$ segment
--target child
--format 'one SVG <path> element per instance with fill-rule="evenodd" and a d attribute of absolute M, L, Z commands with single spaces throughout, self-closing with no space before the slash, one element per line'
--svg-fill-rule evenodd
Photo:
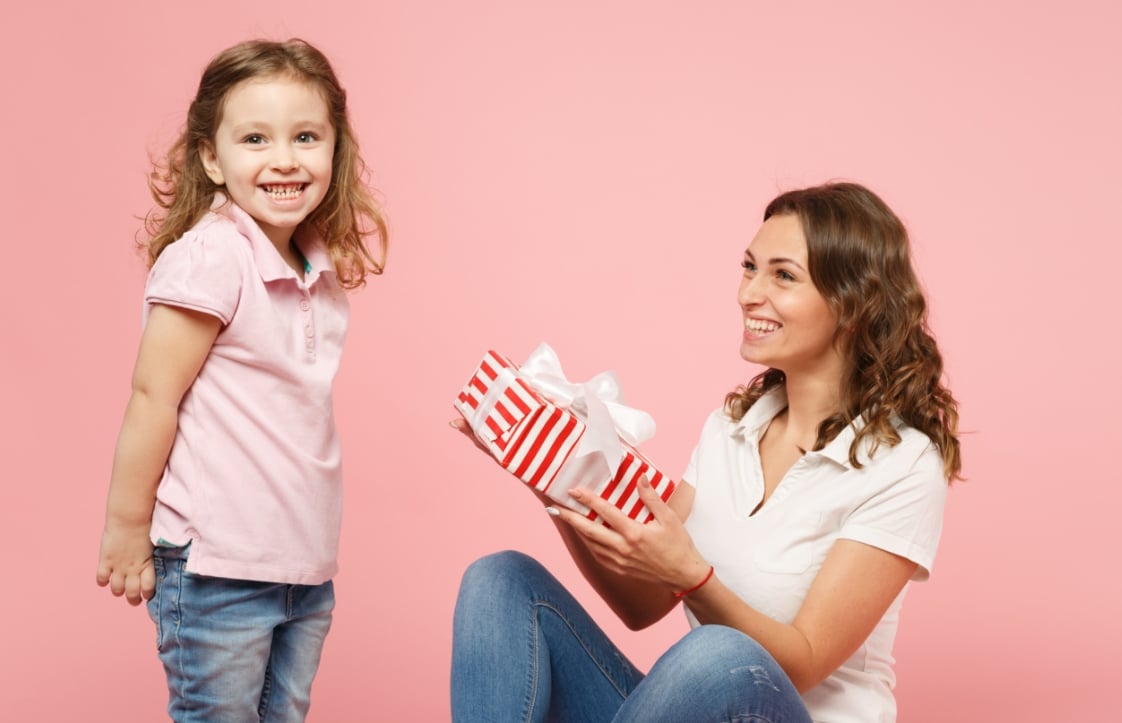
<path fill-rule="evenodd" d="M 363 285 L 367 273 L 382 273 L 387 226 L 362 181 L 364 168 L 347 115 L 344 92 L 326 58 L 311 45 L 296 39 L 287 42 L 251 41 L 234 46 L 215 57 L 204 72 L 183 133 L 168 153 L 166 170 L 153 172 L 150 187 L 162 214 L 149 216 L 147 250 L 151 269 L 145 292 L 146 321 L 113 465 L 97 574 L 98 583 L 137 606 L 143 598 L 157 627 L 159 655 L 168 675 L 171 717 L 177 721 L 299 721 L 307 714 L 311 686 L 332 616 L 341 505 L 340 449 L 332 411 L 332 388 L 349 322 L 345 290 Z M 366 247 L 367 235 L 379 236 L 379 260 Z"/>

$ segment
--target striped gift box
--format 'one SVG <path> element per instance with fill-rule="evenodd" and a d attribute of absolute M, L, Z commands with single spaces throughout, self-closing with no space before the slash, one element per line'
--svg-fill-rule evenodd
<path fill-rule="evenodd" d="M 622 459 L 609 478 L 592 470 L 574 469 L 581 461 L 573 457 L 587 428 L 585 419 L 546 396 L 507 357 L 490 350 L 484 357 L 454 402 L 454 406 L 471 424 L 476 435 L 502 467 L 551 498 L 596 520 L 597 514 L 569 497 L 564 490 L 556 489 L 554 485 L 563 469 L 567 480 L 575 477 L 575 483 L 588 488 L 635 520 L 645 523 L 653 518 L 638 496 L 638 480 L 644 475 L 663 500 L 668 499 L 675 487 L 674 482 L 646 459 L 632 446 L 621 440 Z"/>

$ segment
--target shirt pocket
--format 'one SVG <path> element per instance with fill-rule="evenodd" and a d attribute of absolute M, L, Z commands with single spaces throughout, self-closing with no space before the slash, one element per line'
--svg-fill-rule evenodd
<path fill-rule="evenodd" d="M 822 537 L 822 513 L 815 513 L 802 516 L 794 520 L 778 520 L 771 531 L 753 552 L 755 564 L 761 570 L 769 573 L 794 575 L 806 572 L 815 562 L 816 556 L 825 543 Z"/>

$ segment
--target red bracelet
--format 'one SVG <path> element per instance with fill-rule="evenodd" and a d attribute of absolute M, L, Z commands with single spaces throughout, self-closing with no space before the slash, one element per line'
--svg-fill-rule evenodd
<path fill-rule="evenodd" d="M 714 572 L 714 568 L 711 564 L 708 571 L 702 580 L 695 585 L 683 591 L 673 593 L 675 599 L 680 599 L 699 589 L 709 581 Z"/>

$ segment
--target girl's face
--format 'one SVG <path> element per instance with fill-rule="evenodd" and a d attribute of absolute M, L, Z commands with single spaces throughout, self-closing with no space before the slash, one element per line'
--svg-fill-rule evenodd
<path fill-rule="evenodd" d="M 840 380 L 845 361 L 834 343 L 838 319 L 812 281 L 809 272 L 807 244 L 800 220 L 795 214 L 773 216 L 765 221 L 745 252 L 744 271 L 738 295 L 744 322 L 741 356 L 748 361 L 784 371 L 789 379 L 796 375 L 825 375 Z"/>
<path fill-rule="evenodd" d="M 335 135 L 326 101 L 313 85 L 287 77 L 275 76 L 244 81 L 230 90 L 224 102 L 221 119 L 212 144 L 203 144 L 201 154 L 206 173 L 214 183 L 225 186 L 226 194 L 253 218 L 278 249 L 286 249 L 296 228 L 324 199 L 331 181 Z"/>

